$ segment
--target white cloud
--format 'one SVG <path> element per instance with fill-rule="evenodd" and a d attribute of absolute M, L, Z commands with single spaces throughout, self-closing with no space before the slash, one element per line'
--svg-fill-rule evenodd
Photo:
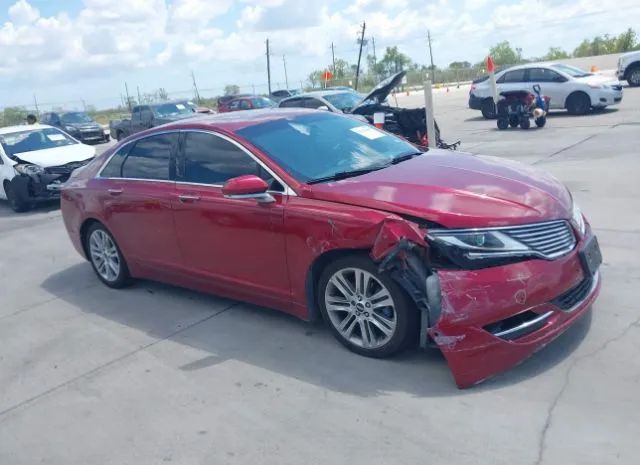
<path fill-rule="evenodd" d="M 22 24 L 34 22 L 35 20 L 39 18 L 40 14 L 38 10 L 32 6 L 25 0 L 20 0 L 9 8 L 8 13 L 10 18 L 14 23 L 18 24 Z"/>

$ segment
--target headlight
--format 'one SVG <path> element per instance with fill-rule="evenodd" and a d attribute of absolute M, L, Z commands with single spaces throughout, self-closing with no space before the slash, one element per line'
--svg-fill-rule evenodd
<path fill-rule="evenodd" d="M 488 230 L 484 231 L 474 230 L 441 230 L 443 231 L 429 231 L 428 238 L 436 242 L 459 249 L 468 259 L 474 259 L 515 256 L 526 253 L 530 251 L 529 247 L 506 235 L 497 230 Z"/>
<path fill-rule="evenodd" d="M 43 168 L 37 165 L 31 164 L 19 164 L 14 166 L 14 168 L 19 174 L 30 175 L 34 175 L 39 174 L 44 172 Z"/>
<path fill-rule="evenodd" d="M 586 230 L 586 226 L 582 212 L 578 205 L 574 201 L 573 205 L 572 218 L 573 225 L 577 228 L 581 235 L 584 235 Z"/>

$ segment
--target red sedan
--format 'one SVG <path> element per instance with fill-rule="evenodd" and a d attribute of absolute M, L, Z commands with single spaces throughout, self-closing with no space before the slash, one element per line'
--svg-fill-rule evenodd
<path fill-rule="evenodd" d="M 308 321 L 323 316 L 337 339 L 351 350 L 370 357 L 387 357 L 410 345 L 436 345 L 444 353 L 459 387 L 468 387 L 520 362 L 563 332 L 591 306 L 599 291 L 601 258 L 597 240 L 566 187 L 551 176 L 524 165 L 500 159 L 439 150 L 422 153 L 400 138 L 348 117 L 325 112 L 298 110 L 263 110 L 195 118 L 158 127 L 126 139 L 72 175 L 62 192 L 62 211 L 66 227 L 76 249 L 90 261 L 100 280 L 112 288 L 123 287 L 134 277 L 157 280 L 279 309 Z"/>
<path fill-rule="evenodd" d="M 260 96 L 239 96 L 237 97 L 223 100 L 218 102 L 218 112 L 221 113 L 257 109 L 263 109 L 275 107 L 276 103 L 268 98 Z"/>

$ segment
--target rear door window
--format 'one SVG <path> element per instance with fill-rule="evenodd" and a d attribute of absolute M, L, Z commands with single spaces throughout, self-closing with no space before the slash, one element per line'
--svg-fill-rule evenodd
<path fill-rule="evenodd" d="M 529 71 L 528 81 L 533 82 L 563 82 L 564 78 L 559 74 L 554 71 L 548 69 L 542 68 L 531 68 Z"/>
<path fill-rule="evenodd" d="M 155 180 L 169 180 L 171 177 L 171 165 L 172 153 L 175 148 L 178 135 L 172 132 L 171 134 L 160 134 L 147 137 L 136 142 L 129 152 L 122 166 L 122 177 L 132 179 Z"/>
<path fill-rule="evenodd" d="M 282 108 L 298 108 L 303 107 L 303 100 L 305 99 L 299 98 L 292 98 L 294 99 L 289 99 L 285 101 L 281 102 L 279 106 Z"/>
<path fill-rule="evenodd" d="M 519 83 L 525 81 L 525 69 L 521 69 L 517 70 L 509 71 L 502 76 L 498 79 L 497 83 Z"/>

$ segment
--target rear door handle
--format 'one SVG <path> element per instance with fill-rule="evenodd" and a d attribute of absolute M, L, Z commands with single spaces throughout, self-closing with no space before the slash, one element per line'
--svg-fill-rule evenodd
<path fill-rule="evenodd" d="M 117 196 L 123 193 L 123 189 L 119 188 L 111 188 L 109 189 L 108 190 L 109 194 L 113 196 Z"/>
<path fill-rule="evenodd" d="M 196 195 L 179 195 L 178 197 L 181 203 L 182 202 L 194 202 L 200 200 L 200 196 Z"/>

